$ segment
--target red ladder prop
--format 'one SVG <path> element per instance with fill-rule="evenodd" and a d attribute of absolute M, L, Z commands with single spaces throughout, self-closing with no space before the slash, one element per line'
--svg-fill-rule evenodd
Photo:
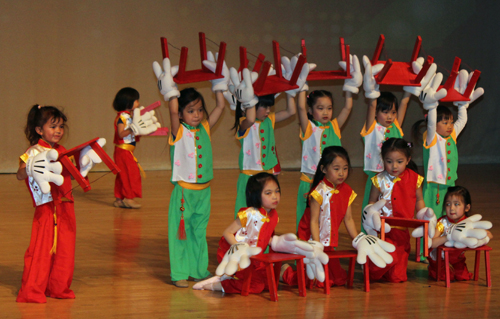
<path fill-rule="evenodd" d="M 175 83 L 182 84 L 206 81 L 223 78 L 222 71 L 226 50 L 226 42 L 221 42 L 219 46 L 219 51 L 216 72 L 214 73 L 209 70 L 203 65 L 203 61 L 207 59 L 207 52 L 205 35 L 202 31 L 199 34 L 200 55 L 201 61 L 201 69 L 186 71 L 188 52 L 188 47 L 181 47 L 181 52 L 178 72 L 174 78 Z M 169 57 L 167 38 L 163 37 L 161 39 L 162 52 L 163 58 Z"/>
<path fill-rule="evenodd" d="M 97 154 L 102 160 L 103 162 L 115 175 L 121 171 L 112 160 L 97 142 L 98 138 L 94 138 L 94 139 L 75 147 L 60 154 L 58 159 L 61 163 L 69 172 L 72 176 L 79 184 L 83 189 L 85 193 L 91 189 L 90 184 L 87 177 L 85 178 L 81 175 L 78 162 L 79 162 L 80 151 L 85 147 L 90 145 L 91 147 Z M 73 165 L 69 158 L 70 156 L 74 156 L 77 162 L 77 166 Z"/>
<path fill-rule="evenodd" d="M 424 243 L 424 256 L 428 258 L 428 227 L 429 221 L 425 220 L 411 219 L 407 218 L 391 217 L 381 217 L 381 223 L 380 238 L 385 241 L 385 222 L 392 226 L 406 227 L 411 228 L 416 228 L 422 226 L 424 227 L 424 234 L 423 239 Z M 416 238 L 416 261 L 419 262 L 420 260 L 420 238 Z"/>
<path fill-rule="evenodd" d="M 344 38 L 340 37 L 339 42 L 341 58 L 342 61 L 346 62 L 346 72 L 342 69 L 338 70 L 322 71 L 313 70 L 315 71 L 310 71 L 306 81 L 332 80 L 340 79 L 344 80 L 353 77 L 350 73 L 350 46 L 344 43 Z M 302 38 L 301 45 L 302 56 L 303 54 L 307 59 L 307 50 L 305 44 L 305 40 Z"/>
<path fill-rule="evenodd" d="M 444 87 L 447 91 L 447 95 L 442 99 L 438 101 L 443 102 L 451 102 L 466 101 L 470 101 L 470 96 L 480 76 L 481 72 L 477 70 L 474 71 L 473 75 L 466 88 L 464 94 L 460 94 L 454 87 L 455 82 L 457 77 L 459 73 L 459 69 L 461 62 L 461 58 L 455 57 L 452 69 L 450 75 L 446 81 L 445 84 L 440 86 L 438 90 Z"/>

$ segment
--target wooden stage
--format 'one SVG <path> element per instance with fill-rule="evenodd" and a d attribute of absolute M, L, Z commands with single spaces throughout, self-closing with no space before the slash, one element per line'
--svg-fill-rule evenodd
<path fill-rule="evenodd" d="M 480 281 L 454 282 L 447 290 L 444 283 L 428 280 L 426 265 L 414 262 L 414 251 L 410 256 L 408 271 L 409 282 L 397 284 L 372 282 L 370 293 L 364 293 L 361 268 L 357 265 L 353 289 L 333 287 L 329 296 L 318 289 L 308 290 L 306 298 L 298 296 L 298 289 L 280 283 L 278 303 L 269 301 L 269 292 L 246 297 L 205 291 L 176 288 L 170 283 L 167 237 L 167 211 L 172 188 L 169 171 L 148 171 L 143 184 L 143 207 L 137 211 L 112 207 L 113 197 L 114 175 L 98 172 L 90 174 L 92 190 L 85 194 L 79 187 L 74 190 L 77 224 L 76 264 L 72 288 L 76 295 L 76 300 L 56 300 L 49 298 L 47 304 L 21 304 L 14 302 L 21 283 L 24 253 L 28 245 L 34 209 L 24 183 L 17 181 L 14 174 L 0 174 L 0 183 L 0 318 L 236 318 L 259 317 L 306 318 L 358 318 L 362 317 L 379 318 L 500 318 L 500 246 L 495 228 L 500 226 L 500 165 L 461 165 L 459 169 L 459 184 L 467 187 L 472 193 L 472 212 L 483 214 L 483 219 L 493 222 L 492 232 L 496 237 L 490 244 L 493 249 L 491 256 L 492 288 L 486 288 L 484 261 L 481 257 Z M 238 170 L 216 170 L 212 186 L 212 212 L 207 232 L 210 258 L 210 271 L 214 273 L 216 266 L 216 248 L 222 232 L 232 220 Z M 284 171 L 279 178 L 282 189 L 282 196 L 278 211 L 281 218 L 277 228 L 278 234 L 294 231 L 296 198 L 300 175 L 298 171 Z M 353 170 L 347 181 L 358 194 L 352 208 L 359 222 L 365 177 L 361 168 Z M 352 246 L 344 227 L 341 227 L 340 249 L 348 249 Z M 467 253 L 469 271 L 474 269 L 473 253 Z"/>

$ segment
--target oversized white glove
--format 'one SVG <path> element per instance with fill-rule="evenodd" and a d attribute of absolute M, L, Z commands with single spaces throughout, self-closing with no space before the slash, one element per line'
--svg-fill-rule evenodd
<path fill-rule="evenodd" d="M 258 97 L 254 93 L 253 84 L 257 79 L 259 75 L 255 72 L 251 72 L 246 68 L 242 70 L 242 78 L 241 82 L 237 70 L 234 68 L 230 68 L 230 74 L 232 85 L 229 85 L 229 89 L 231 92 L 241 104 L 243 108 L 249 108 L 255 106 L 258 102 Z"/>
<path fill-rule="evenodd" d="M 161 126 L 157 119 L 154 115 L 154 110 L 149 111 L 142 115 L 141 116 L 141 112 L 144 108 L 142 105 L 141 107 L 134 109 L 133 120 L 130 126 L 135 136 L 144 135 L 148 135 L 154 132 Z"/>
<path fill-rule="evenodd" d="M 311 240 L 307 242 L 313 247 L 314 254 L 314 258 L 304 258 L 304 263 L 306 267 L 306 273 L 309 279 L 313 280 L 316 279 L 321 282 L 324 282 L 325 278 L 324 267 L 329 261 L 329 257 L 324 252 L 324 246 L 320 243 L 316 241 Z"/>
<path fill-rule="evenodd" d="M 229 91 L 224 91 L 223 94 L 224 97 L 228 102 L 231 110 L 234 111 L 236 110 L 237 102 L 237 100 L 235 96 L 228 90 Z M 229 84 L 230 87 L 232 85 L 234 88 L 234 86 L 235 85 Z"/>
<path fill-rule="evenodd" d="M 343 91 L 348 91 L 354 94 L 357 94 L 361 85 L 363 81 L 363 76 L 361 72 L 361 69 L 358 57 L 355 55 L 350 55 L 350 74 L 352 78 L 344 80 Z M 346 62 L 340 60 L 339 65 L 345 72 L 346 68 Z"/>
<path fill-rule="evenodd" d="M 27 175 L 33 178 L 39 186 L 43 194 L 48 194 L 51 190 L 49 182 L 52 182 L 60 187 L 63 184 L 64 180 L 63 176 L 61 175 L 62 171 L 62 166 L 60 162 L 56 162 L 59 155 L 57 151 L 53 149 L 46 151 L 44 151 L 34 156 L 29 157 L 26 163 L 26 171 Z"/>
<path fill-rule="evenodd" d="M 237 268 L 243 269 L 247 268 L 250 264 L 250 257 L 258 254 L 263 250 L 259 247 L 251 247 L 246 243 L 238 243 L 231 246 L 224 256 L 221 262 L 216 270 L 216 275 L 221 276 L 225 274 L 230 276 L 234 274 L 239 269 Z"/>
<path fill-rule="evenodd" d="M 437 219 L 432 208 L 425 207 L 418 211 L 416 215 L 416 219 L 423 220 L 429 220 L 428 227 L 428 248 L 430 248 L 432 244 L 432 239 L 434 236 L 437 223 Z M 419 226 L 412 231 L 412 237 L 417 238 L 424 236 L 424 226 Z"/>
<path fill-rule="evenodd" d="M 93 167 L 96 163 L 100 163 L 103 161 L 102 160 L 97 154 L 91 147 L 92 146 L 87 146 L 81 150 L 80 155 L 79 161 L 80 167 L 80 172 L 83 177 L 86 177 L 88 173 Z M 98 138 L 97 142 L 101 147 L 105 145 L 107 141 L 103 138 Z"/>
<path fill-rule="evenodd" d="M 365 55 L 363 58 L 363 62 L 365 69 L 363 80 L 363 86 L 365 93 L 365 97 L 371 99 L 377 99 L 380 95 L 379 85 L 377 83 L 374 77 L 376 75 L 381 71 L 384 65 L 382 64 L 377 64 L 373 67 L 369 58 Z"/>
<path fill-rule="evenodd" d="M 464 93 L 472 77 L 474 72 L 470 72 L 470 76 L 466 70 L 461 70 L 455 82 L 454 88 L 461 94 L 465 94 Z M 468 97 L 471 100 L 467 102 L 454 102 L 453 104 L 458 107 L 463 107 L 468 108 L 468 106 L 484 94 L 484 88 L 474 88 L 471 93 L 472 94 Z"/>
<path fill-rule="evenodd" d="M 358 264 L 365 264 L 368 256 L 375 265 L 380 268 L 385 268 L 387 264 L 393 263 L 393 257 L 389 253 L 395 251 L 395 246 L 392 244 L 384 241 L 375 236 L 369 235 L 365 235 L 364 233 L 360 233 L 352 242 L 353 247 L 358 251 L 357 260 Z"/>
<path fill-rule="evenodd" d="M 316 66 L 315 64 L 306 62 L 303 66 L 300 73 L 296 84 L 299 88 L 287 91 L 285 92 L 294 98 L 298 92 L 310 90 L 306 81 L 309 72 L 313 70 Z M 290 61 L 287 56 L 283 56 L 281 61 L 284 71 L 283 75 L 286 80 L 290 80 L 295 70 L 300 54 L 294 56 Z"/>
<path fill-rule="evenodd" d="M 382 199 L 375 203 L 367 205 L 364 209 L 362 215 L 362 224 L 364 229 L 368 234 L 376 236 L 378 231 L 380 231 L 381 227 L 381 223 L 380 212 L 382 208 L 386 205 L 386 200 Z M 391 228 L 389 224 L 385 222 L 385 233 L 390 232 Z"/>
<path fill-rule="evenodd" d="M 211 80 L 212 86 L 212 92 L 221 91 L 228 91 L 228 86 L 230 79 L 230 73 L 225 61 L 224 60 L 222 71 L 223 78 Z M 212 52 L 208 50 L 207 55 L 207 60 L 203 60 L 203 65 L 211 71 L 215 73 L 216 72 L 218 57 L 218 53 L 216 53 L 215 59 Z"/>
<path fill-rule="evenodd" d="M 438 66 L 434 63 L 432 63 L 428 70 L 426 74 L 422 79 L 419 86 L 403 86 L 403 90 L 416 96 L 419 97 L 420 93 L 427 87 L 429 83 L 435 75 Z M 414 74 L 419 74 L 422 68 L 425 61 L 424 57 L 419 57 L 417 60 L 412 62 L 412 69 Z"/>
<path fill-rule="evenodd" d="M 448 247 L 463 248 L 467 247 L 472 248 L 480 247 L 479 246 L 481 243 L 489 241 L 484 238 L 488 236 L 487 235 L 486 229 L 490 229 L 492 227 L 492 223 L 488 221 L 480 221 L 483 216 L 476 214 L 454 225 L 448 230 L 447 235 L 447 241 L 444 245 Z"/>
<path fill-rule="evenodd" d="M 438 71 L 432 79 L 430 85 L 423 89 L 423 90 L 420 94 L 419 99 L 422 103 L 424 109 L 429 110 L 436 109 L 439 104 L 439 100 L 447 96 L 447 90 L 443 88 L 438 91 L 436 91 L 439 87 L 443 79 L 443 75 Z"/>
<path fill-rule="evenodd" d="M 173 97 L 180 97 L 180 93 L 178 89 L 177 85 L 172 78 L 177 74 L 178 70 L 178 66 L 171 67 L 171 64 L 169 58 L 163 58 L 163 69 L 157 61 L 153 62 L 153 70 L 158 80 L 158 86 L 160 93 L 164 96 L 164 100 L 167 101 Z"/>

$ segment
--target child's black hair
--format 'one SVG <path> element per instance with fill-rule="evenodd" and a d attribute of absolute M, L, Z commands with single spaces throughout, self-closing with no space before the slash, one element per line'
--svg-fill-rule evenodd
<path fill-rule="evenodd" d="M 271 95 L 259 96 L 258 98 L 259 102 L 255 105 L 256 110 L 260 107 L 270 107 L 274 105 L 275 103 L 275 98 L 273 94 L 269 94 Z M 241 102 L 237 101 L 237 103 L 235 111 L 235 120 L 234 125 L 231 129 L 231 130 L 235 129 L 235 131 L 238 131 L 240 126 L 240 119 L 243 115 L 244 117 L 244 112 L 241 108 Z"/>
<path fill-rule="evenodd" d="M 390 138 L 382 144 L 381 151 L 381 155 L 383 160 L 390 152 L 396 151 L 401 152 L 406 158 L 410 160 L 407 166 L 410 169 L 418 173 L 418 168 L 416 164 L 411 158 L 411 151 L 412 145 L 403 139 L 401 138 Z"/>
<path fill-rule="evenodd" d="M 195 89 L 193 88 L 186 88 L 180 91 L 180 96 L 178 99 L 178 110 L 179 118 L 183 121 L 181 117 L 183 112 L 187 105 L 194 101 L 200 100 L 201 101 L 203 110 L 208 120 L 209 115 L 207 111 L 203 96 Z"/>
<path fill-rule="evenodd" d="M 464 206 L 470 205 L 470 209 L 472 206 L 471 197 L 469 192 L 465 187 L 459 186 L 451 186 L 453 187 L 449 187 L 443 201 L 443 211 L 447 210 L 446 209 L 446 202 L 449 197 L 454 196 L 461 198 L 464 204 Z M 469 218 L 471 209 L 467 210 L 469 211 L 465 211 L 465 216 Z"/>
<path fill-rule="evenodd" d="M 266 184 L 270 180 L 275 181 L 277 185 L 281 190 L 278 180 L 275 175 L 263 172 L 257 174 L 250 177 L 247 183 L 246 189 L 245 194 L 246 192 L 246 203 L 248 207 L 253 207 L 259 209 L 262 207 L 262 193 Z"/>
<path fill-rule="evenodd" d="M 312 112 L 307 112 L 308 119 L 310 120 L 314 120 L 314 118 L 312 114 L 313 107 L 317 102 L 318 98 L 324 97 L 328 97 L 331 101 L 333 107 L 334 101 L 332 94 L 332 93 L 326 90 L 315 90 L 310 92 L 307 96 L 307 101 L 306 99 L 307 104 L 311 111 Z"/>
<path fill-rule="evenodd" d="M 67 121 L 67 117 L 62 111 L 57 108 L 53 106 L 41 106 L 37 104 L 32 106 L 28 114 L 27 123 L 25 129 L 25 134 L 31 146 L 36 145 L 41 137 L 36 131 L 37 127 L 42 127 L 50 120 L 54 123 L 62 119 L 64 125 Z"/>
<path fill-rule="evenodd" d="M 126 87 L 119 90 L 116 95 L 113 102 L 113 108 L 118 112 L 124 111 L 132 109 L 135 101 L 140 99 L 140 95 L 138 91 L 135 89 L 130 87 Z"/>
<path fill-rule="evenodd" d="M 453 119 L 453 114 L 449 108 L 443 105 L 438 105 L 437 109 L 436 110 L 437 115 L 436 122 L 437 123 L 441 122 L 443 120 L 448 120 Z M 420 120 L 413 124 L 412 127 L 411 131 L 412 139 L 413 140 L 418 142 L 422 136 L 420 132 L 420 128 L 423 123 L 427 123 L 427 117 L 426 119 Z"/>
<path fill-rule="evenodd" d="M 393 104 L 395 106 L 395 110 L 398 111 L 399 105 L 398 101 L 396 97 L 393 93 L 389 92 L 381 92 L 379 97 L 377 98 L 376 113 L 381 112 L 389 111 L 393 108 Z"/>
<path fill-rule="evenodd" d="M 351 170 L 351 165 L 349 156 L 347 152 L 343 147 L 339 146 L 329 146 L 324 149 L 320 160 L 318 164 L 308 196 L 312 193 L 319 183 L 322 181 L 326 174 L 322 171 L 326 168 L 336 159 L 334 158 L 340 157 L 344 159 L 348 163 L 349 171 Z"/>

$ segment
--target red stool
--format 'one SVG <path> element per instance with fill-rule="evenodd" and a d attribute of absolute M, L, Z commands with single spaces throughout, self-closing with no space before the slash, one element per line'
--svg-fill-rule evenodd
<path fill-rule="evenodd" d="M 422 226 L 424 227 L 424 234 L 428 234 L 428 227 L 429 221 L 425 220 L 421 220 L 405 218 L 395 217 L 381 217 L 381 227 L 380 238 L 385 241 L 385 223 L 386 221 L 392 226 L 415 228 Z M 416 238 L 416 261 L 420 263 L 420 242 L 421 238 Z M 424 246 L 424 256 L 428 258 L 428 236 L 423 236 Z"/>
<path fill-rule="evenodd" d="M 490 247 L 485 245 L 477 248 L 468 248 L 460 249 L 467 251 L 472 250 L 476 252 L 475 255 L 474 278 L 475 281 L 478 281 L 479 277 L 480 257 L 481 251 L 484 251 L 485 257 L 486 271 L 486 275 L 487 287 L 491 287 L 490 261 L 489 252 L 493 249 Z M 449 288 L 450 286 L 449 253 L 451 251 L 458 250 L 458 248 L 455 248 L 443 246 L 439 246 L 437 252 L 438 259 L 437 262 L 437 277 L 436 281 L 439 281 L 442 260 L 441 256 L 444 251 L 444 258 L 446 273 L 446 287 Z"/>
<path fill-rule="evenodd" d="M 348 279 L 347 284 L 348 288 L 353 286 L 353 282 L 355 265 L 355 261 L 357 257 L 357 250 L 345 250 L 343 251 L 331 251 L 325 252 L 331 260 L 332 259 L 349 258 Z M 368 262 L 364 266 L 364 272 L 365 292 L 369 292 L 370 290 L 369 275 Z M 324 266 L 325 272 L 325 285 L 324 290 L 325 294 L 330 295 L 330 287 L 328 283 L 329 279 L 329 275 L 328 264 Z"/>
<path fill-rule="evenodd" d="M 276 253 L 269 253 L 267 254 L 261 254 L 251 257 L 251 259 L 262 262 L 266 264 L 266 269 L 271 301 L 278 301 L 278 297 L 277 290 L 282 261 L 297 261 L 297 272 L 299 291 L 299 296 L 304 297 L 306 296 L 306 290 L 304 268 L 303 260 L 305 256 L 296 254 Z M 252 275 L 252 271 L 248 271 L 249 275 L 245 279 L 241 295 L 248 296 Z"/>

